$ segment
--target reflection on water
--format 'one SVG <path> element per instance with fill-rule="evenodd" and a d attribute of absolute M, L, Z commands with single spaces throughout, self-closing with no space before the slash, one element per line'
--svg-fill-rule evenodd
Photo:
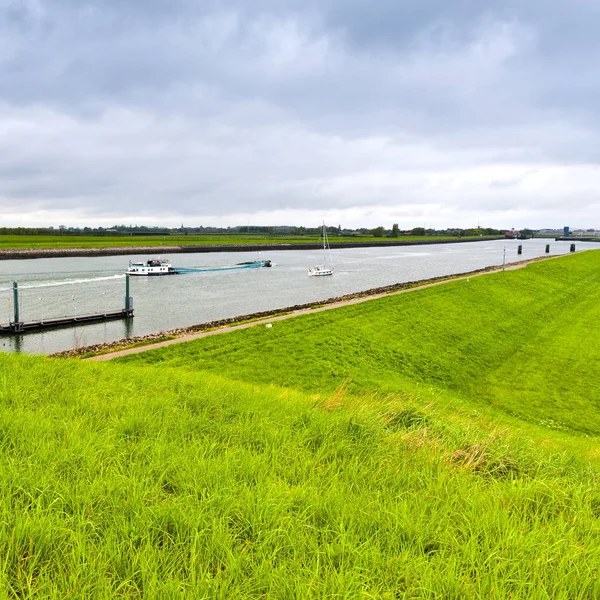
<path fill-rule="evenodd" d="M 134 333 L 133 332 L 133 320 L 131 319 L 126 319 L 122 321 L 123 327 L 123 332 L 124 332 L 122 337 L 127 339 L 133 337 Z"/>
<path fill-rule="evenodd" d="M 307 277 L 307 268 L 322 262 L 322 250 L 264 252 L 260 257 L 253 253 L 179 254 L 165 256 L 177 267 L 189 267 L 225 265 L 259 258 L 273 260 L 273 268 L 207 272 L 164 277 L 131 277 L 131 294 L 134 299 L 135 318 L 130 320 L 112 321 L 26 335 L 0 337 L 0 349 L 7 351 L 48 353 L 256 312 L 316 301 L 386 285 L 464 272 L 502 263 L 504 249 L 508 263 L 544 255 L 546 243 L 550 243 L 552 255 L 569 253 L 569 243 L 544 240 L 500 241 L 403 247 L 361 248 L 331 250 L 336 271 L 333 277 Z M 13 320 L 12 281 L 19 282 L 20 319 L 30 320 L 116 310 L 124 307 L 125 295 L 124 272 L 132 256 L 121 256 L 0 261 L 0 324 Z M 523 245 L 523 255 L 517 255 L 518 244 Z"/>

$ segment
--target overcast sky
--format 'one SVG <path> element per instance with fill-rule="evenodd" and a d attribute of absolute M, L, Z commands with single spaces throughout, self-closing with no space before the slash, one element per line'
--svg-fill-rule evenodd
<path fill-rule="evenodd" d="M 600 1 L 591 0 L 0 0 L 0 226 L 145 224 L 158 226 L 318 224 L 322 221 L 344 227 L 413 226 L 456 227 L 600 227 Z"/>

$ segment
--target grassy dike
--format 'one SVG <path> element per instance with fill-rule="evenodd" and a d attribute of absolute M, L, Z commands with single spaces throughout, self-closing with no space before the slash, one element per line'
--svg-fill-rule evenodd
<path fill-rule="evenodd" d="M 0 354 L 0 586 L 8 597 L 71 598 L 600 598 L 599 387 L 600 252 L 592 251 L 527 266 L 523 270 L 484 276 L 241 331 L 101 363 Z"/>
<path fill-rule="evenodd" d="M 153 247 L 170 246 L 216 245 L 295 244 L 321 243 L 321 236 L 315 235 L 241 234 L 211 234 L 132 236 L 94 236 L 62 234 L 53 236 L 45 235 L 0 235 L 0 250 L 21 249 L 58 249 L 130 247 L 147 246 Z M 347 243 L 356 242 L 379 243 L 404 241 L 414 243 L 432 241 L 457 241 L 457 237 L 449 235 L 429 236 L 404 236 L 397 238 L 383 238 L 370 235 L 348 236 L 331 235 L 329 241 Z M 460 239 L 475 240 L 497 238 L 497 236 L 466 236 Z"/>

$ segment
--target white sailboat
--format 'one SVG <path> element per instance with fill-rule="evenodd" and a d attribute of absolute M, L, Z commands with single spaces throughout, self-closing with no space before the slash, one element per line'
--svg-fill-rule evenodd
<path fill-rule="evenodd" d="M 317 266 L 308 269 L 308 276 L 328 276 L 333 275 L 333 263 L 330 250 L 327 234 L 326 226 L 323 221 L 323 250 L 327 253 L 325 258 L 329 260 L 329 267 L 325 264 Z"/>

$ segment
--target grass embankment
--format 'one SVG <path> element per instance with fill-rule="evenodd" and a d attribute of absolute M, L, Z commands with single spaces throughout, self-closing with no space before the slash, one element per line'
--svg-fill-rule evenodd
<path fill-rule="evenodd" d="M 353 394 L 373 392 L 392 393 L 418 384 L 452 393 L 480 407 L 491 406 L 519 418 L 577 432 L 600 434 L 600 393 L 589 385 L 600 373 L 600 252 L 588 252 L 578 255 L 529 265 L 526 269 L 467 279 L 319 314 L 278 323 L 271 328 L 255 328 L 119 359 L 124 362 L 146 363 L 217 373 L 231 379 L 285 386 L 312 392 L 334 392 L 340 385 Z"/>
<path fill-rule="evenodd" d="M 597 337 L 600 253 L 589 252 L 533 265 L 524 270 L 477 278 L 262 327 L 100 364 L 0 354 L 0 538 L 3 549 L 0 583 L 14 597 L 173 598 L 597 598 L 600 594 L 600 494 L 596 458 L 586 454 L 598 434 Z M 577 382 L 556 392 L 558 383 L 578 378 Z M 587 341 L 577 341 L 589 319 Z"/>
<path fill-rule="evenodd" d="M 0 249 L 59 249 L 155 246 L 228 245 L 253 245 L 321 243 L 321 239 L 318 235 L 294 236 L 272 235 L 224 235 L 198 235 L 132 236 L 92 236 L 70 235 L 43 236 L 29 235 L 0 235 Z M 413 242 L 455 240 L 454 236 L 403 236 L 399 238 L 385 238 L 370 236 L 336 236 L 330 235 L 330 242 L 350 242 L 379 243 L 404 241 Z"/>

